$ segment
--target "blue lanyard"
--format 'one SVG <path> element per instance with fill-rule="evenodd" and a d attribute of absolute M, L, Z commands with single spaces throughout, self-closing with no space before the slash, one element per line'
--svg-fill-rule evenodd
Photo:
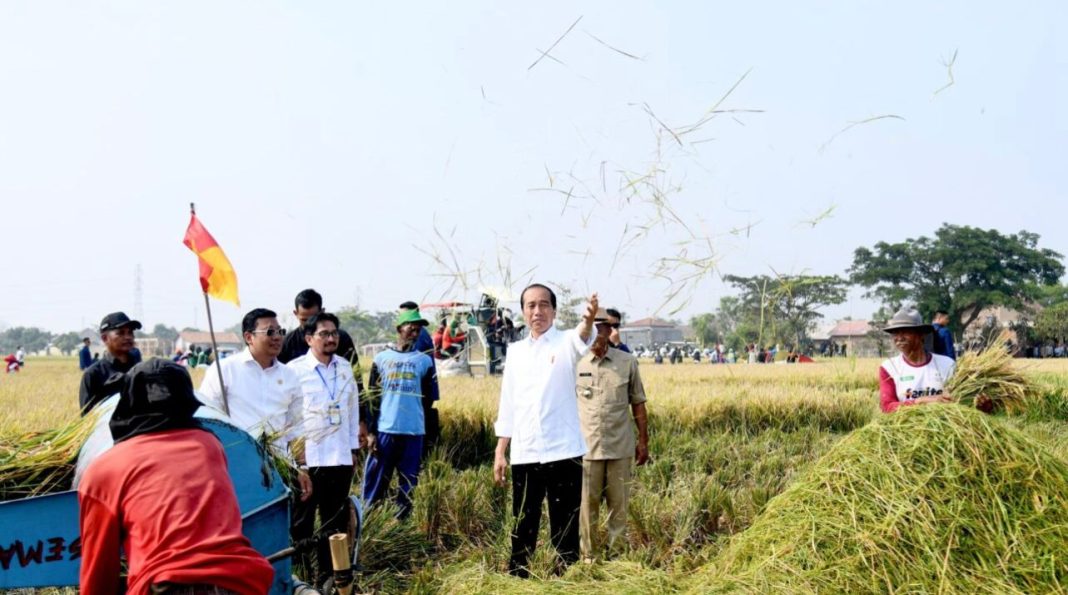
<path fill-rule="evenodd" d="M 336 400 L 337 388 L 337 370 L 336 363 L 333 363 L 334 370 L 333 381 L 333 390 L 328 386 L 326 381 L 320 370 L 318 365 L 316 365 L 315 370 L 320 378 L 332 401 Z"/>

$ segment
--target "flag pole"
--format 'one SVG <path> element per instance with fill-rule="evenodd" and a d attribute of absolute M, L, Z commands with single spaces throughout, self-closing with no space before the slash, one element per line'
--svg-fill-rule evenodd
<path fill-rule="evenodd" d="M 219 383 L 221 391 L 223 413 L 229 415 L 228 401 L 226 388 L 221 370 L 221 361 L 215 334 L 208 293 L 204 292 L 204 297 L 212 349 L 215 359 L 215 367 L 218 374 Z M 195 217 L 195 203 L 191 202 L 190 207 L 191 215 Z"/>

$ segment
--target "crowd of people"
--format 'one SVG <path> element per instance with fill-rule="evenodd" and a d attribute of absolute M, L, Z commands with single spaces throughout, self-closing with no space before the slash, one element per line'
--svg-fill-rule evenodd
<path fill-rule="evenodd" d="M 106 315 L 99 326 L 104 355 L 84 368 L 79 397 L 83 415 L 118 394 L 110 425 L 115 446 L 91 463 L 79 487 L 83 541 L 82 590 L 87 593 L 114 593 L 120 573 L 120 550 L 126 554 L 129 593 L 261 593 L 274 571 L 240 533 L 240 517 L 221 446 L 197 425 L 192 412 L 203 404 L 228 416 L 231 423 L 263 439 L 294 463 L 291 539 L 297 547 L 299 572 L 313 584 L 322 584 L 331 570 L 325 536 L 347 530 L 349 497 L 357 463 L 364 463 L 360 494 L 366 507 L 392 500 L 401 519 L 410 515 L 421 466 L 440 431 L 434 403 L 440 398 L 434 354 L 439 350 L 416 303 L 401 303 L 395 319 L 395 344 L 373 357 L 366 387 L 355 345 L 313 289 L 297 294 L 294 313 L 301 325 L 287 334 L 274 311 L 255 307 L 241 320 L 245 350 L 210 364 L 196 393 L 185 365 L 159 358 L 143 361 L 132 340 L 141 323 L 119 312 Z M 649 461 L 645 395 L 636 359 L 618 339 L 619 312 L 600 308 L 594 294 L 578 329 L 556 329 L 556 296 L 546 285 L 534 284 L 521 294 L 527 337 L 511 343 L 501 389 L 493 480 L 503 486 L 512 476 L 514 525 L 508 571 L 518 576 L 529 576 L 529 558 L 536 544 L 543 502 L 548 502 L 550 535 L 561 570 L 581 558 L 591 561 L 620 551 L 624 543 L 631 467 Z M 599 508 L 607 506 L 607 539 L 600 538 Z M 194 479 L 188 476 L 202 467 L 207 472 Z"/>
<path fill-rule="evenodd" d="M 210 365 L 196 394 L 186 367 L 159 358 L 143 362 L 133 347 L 133 333 L 142 325 L 121 312 L 106 315 L 99 326 L 106 353 L 84 370 L 80 398 L 84 414 L 115 394 L 119 396 L 109 424 L 116 445 L 89 465 L 79 489 L 83 546 L 82 587 L 85 593 L 114 593 L 120 570 L 120 548 L 127 558 L 130 593 L 258 593 L 271 580 L 272 568 L 240 533 L 240 515 L 220 444 L 204 433 L 192 414 L 201 404 L 226 414 L 233 424 L 263 439 L 298 468 L 293 481 L 291 540 L 297 546 L 298 566 L 305 579 L 321 585 L 331 571 L 326 536 L 348 529 L 348 503 L 357 464 L 364 464 L 360 494 L 366 507 L 393 501 L 398 518 L 409 517 L 423 461 L 440 430 L 434 405 L 440 396 L 434 355 L 440 348 L 416 302 L 401 303 L 395 317 L 396 342 L 373 357 L 366 387 L 355 345 L 316 291 L 308 289 L 297 294 L 294 313 L 301 326 L 286 333 L 275 312 L 261 307 L 249 311 L 241 321 L 245 350 Z M 628 497 L 633 467 L 650 461 L 646 396 L 636 355 L 619 338 L 620 312 L 600 307 L 597 294 L 592 294 L 577 328 L 556 328 L 556 294 L 544 284 L 530 284 L 519 297 L 528 333 L 509 345 L 494 428 L 497 438 L 491 479 L 502 487 L 511 481 L 513 522 L 507 572 L 528 578 L 544 505 L 558 572 L 581 559 L 589 563 L 619 554 L 625 546 Z M 916 312 L 902 310 L 884 327 L 900 354 L 884 361 L 878 370 L 882 411 L 951 400 L 944 387 L 956 368 L 953 357 L 926 349 L 930 333 L 936 350 L 950 349 L 937 324 L 925 324 Z M 599 521 L 602 504 L 608 517 Z"/>

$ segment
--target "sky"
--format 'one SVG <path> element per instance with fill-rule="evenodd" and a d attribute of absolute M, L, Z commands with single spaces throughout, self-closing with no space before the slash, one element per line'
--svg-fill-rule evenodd
<path fill-rule="evenodd" d="M 712 309 L 731 289 L 720 279 L 727 274 L 844 274 L 857 247 L 932 235 L 943 222 L 1041 234 L 1040 245 L 1067 254 L 1064 154 L 1068 144 L 1068 6 L 1062 2 L 707 2 L 373 3 L 331 2 L 0 2 L 0 239 L 7 250 L 0 278 L 0 326 L 39 326 L 58 333 L 95 325 L 108 311 L 123 310 L 152 325 L 207 326 L 194 256 L 182 244 L 190 203 L 232 261 L 240 283 L 241 306 L 213 302 L 217 327 L 231 326 L 253 306 L 288 312 L 299 289 L 315 287 L 329 309 L 391 310 L 402 301 L 477 300 L 480 285 L 520 287 L 530 279 L 561 284 L 580 294 L 593 291 L 633 319 L 654 314 L 682 319 Z M 828 317 L 867 318 L 876 307 L 855 289 L 847 303 L 824 310 Z"/>

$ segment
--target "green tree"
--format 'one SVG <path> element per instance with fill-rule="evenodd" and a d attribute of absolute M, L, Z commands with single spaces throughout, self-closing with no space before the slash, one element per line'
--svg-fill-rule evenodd
<path fill-rule="evenodd" d="M 582 318 L 582 314 L 579 309 L 583 307 L 586 301 L 586 296 L 575 295 L 571 288 L 558 283 L 549 283 L 556 286 L 557 300 L 556 316 L 555 320 L 557 327 L 569 329 L 577 327 Z"/>
<path fill-rule="evenodd" d="M 54 337 L 52 342 L 54 347 L 60 350 L 66 356 L 70 356 L 75 349 L 79 349 L 82 343 L 82 336 L 76 332 L 73 331 Z"/>
<path fill-rule="evenodd" d="M 1045 308 L 1035 318 L 1034 332 L 1038 339 L 1057 341 L 1065 341 L 1068 337 L 1068 302 L 1062 302 Z"/>
<path fill-rule="evenodd" d="M 36 327 L 14 327 L 6 330 L 0 334 L 0 351 L 5 352 L 14 352 L 20 344 L 26 352 L 31 352 L 41 351 L 46 348 L 54 335 L 44 330 Z"/>
<path fill-rule="evenodd" d="M 703 347 L 716 344 L 720 338 L 720 334 L 717 323 L 716 316 L 714 313 L 705 313 L 694 316 L 690 320 L 690 325 L 694 332 L 699 345 Z"/>
<path fill-rule="evenodd" d="M 396 331 L 391 327 L 395 318 L 395 314 L 388 312 L 381 312 L 374 314 L 349 305 L 333 312 L 339 318 L 340 326 L 351 335 L 356 345 L 390 342 L 396 338 Z"/>
<path fill-rule="evenodd" d="M 175 328 L 167 326 L 161 323 L 157 323 L 153 328 L 151 335 L 161 340 L 172 342 L 178 339 L 179 333 Z"/>
<path fill-rule="evenodd" d="M 880 298 L 887 307 L 895 310 L 906 303 L 914 303 L 925 316 L 930 317 L 936 310 L 943 309 L 949 313 L 951 329 L 961 334 L 977 319 L 984 307 L 1001 306 L 1022 310 L 1042 295 L 1041 286 L 1055 285 L 1066 270 L 1061 262 L 1062 255 L 1049 249 L 1038 249 L 1039 235 L 1025 231 L 1006 236 L 995 230 L 986 230 L 965 226 L 943 224 L 932 238 L 922 237 L 892 244 L 880 241 L 871 249 L 864 247 L 856 249 L 849 273 L 853 282 L 867 288 L 866 297 Z"/>
<path fill-rule="evenodd" d="M 739 305 L 742 312 L 741 319 L 751 328 L 755 322 L 757 332 L 756 343 L 761 344 L 780 342 L 799 347 L 805 343 L 813 326 L 822 316 L 818 309 L 828 305 L 840 304 L 846 300 L 848 283 L 840 277 L 831 275 L 785 275 L 773 276 L 761 275 L 749 277 L 727 275 L 723 279 L 740 290 Z"/>

